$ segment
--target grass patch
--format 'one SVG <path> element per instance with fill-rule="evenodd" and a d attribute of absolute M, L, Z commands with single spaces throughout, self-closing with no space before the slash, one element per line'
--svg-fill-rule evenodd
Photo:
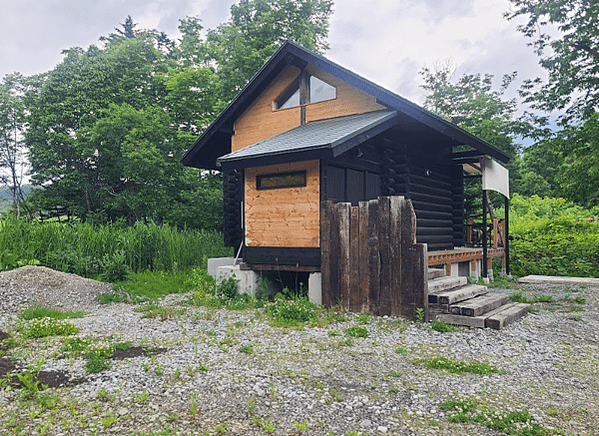
<path fill-rule="evenodd" d="M 585 310 L 583 307 L 579 306 L 572 306 L 565 309 L 564 312 L 568 313 L 575 312 L 584 312 Z"/>
<path fill-rule="evenodd" d="M 478 423 L 484 425 L 490 429 L 501 432 L 508 435 L 521 436 L 543 436 L 555 433 L 536 422 L 528 410 L 514 410 L 506 412 L 486 410 L 479 410 L 477 406 L 473 401 L 461 399 L 457 399 L 451 398 L 439 404 L 440 408 L 452 414 L 448 418 L 449 422 L 462 423 Z"/>
<path fill-rule="evenodd" d="M 577 297 L 566 297 L 562 299 L 562 301 L 570 303 L 585 304 L 586 302 L 586 301 L 585 297 L 579 296 L 575 296 Z"/>
<path fill-rule="evenodd" d="M 368 331 L 365 327 L 361 326 L 355 326 L 345 329 L 345 335 L 350 337 L 357 338 L 365 338 L 369 335 Z"/>
<path fill-rule="evenodd" d="M 434 321 L 430 323 L 431 329 L 438 332 L 443 333 L 453 332 L 457 330 L 457 326 L 447 323 L 443 321 Z"/>
<path fill-rule="evenodd" d="M 142 318 L 157 318 L 164 321 L 170 318 L 173 318 L 184 313 L 186 309 L 175 309 L 171 307 L 164 307 L 152 302 L 141 306 L 134 309 L 135 312 L 139 312 L 144 314 Z"/>
<path fill-rule="evenodd" d="M 471 362 L 464 362 L 453 359 L 449 357 L 433 357 L 431 358 L 426 358 L 414 360 L 412 363 L 416 365 L 424 366 L 433 369 L 442 369 L 455 374 L 470 373 L 482 375 L 487 375 L 496 373 L 500 375 L 501 371 L 495 367 L 490 365 L 486 362 L 473 361 Z"/>
<path fill-rule="evenodd" d="M 30 321 L 25 327 L 22 332 L 23 336 L 29 338 L 37 338 L 53 336 L 66 336 L 75 334 L 79 332 L 79 328 L 75 326 L 72 322 L 44 317 L 46 318 L 37 318 Z"/>
<path fill-rule="evenodd" d="M 49 318 L 57 320 L 61 320 L 73 318 L 82 318 L 86 312 L 80 311 L 64 311 L 51 309 L 37 306 L 39 307 L 33 307 L 25 310 L 18 316 L 22 319 L 27 320 L 39 319 L 44 318 Z"/>
<path fill-rule="evenodd" d="M 510 296 L 510 301 L 520 303 L 525 303 L 529 304 L 538 303 L 553 303 L 555 302 L 552 296 L 546 295 L 535 295 L 530 298 L 524 296 L 521 292 L 517 292 Z"/>
<path fill-rule="evenodd" d="M 271 323 L 276 326 L 285 327 L 298 326 L 308 322 L 316 322 L 320 309 L 318 305 L 312 303 L 306 298 L 297 298 L 287 299 L 283 298 L 275 298 L 274 302 L 270 303 L 265 306 L 265 311 Z"/>

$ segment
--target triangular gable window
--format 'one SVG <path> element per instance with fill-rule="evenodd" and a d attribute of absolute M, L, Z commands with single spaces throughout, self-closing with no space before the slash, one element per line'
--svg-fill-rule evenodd
<path fill-rule="evenodd" d="M 309 103 L 315 103 L 336 98 L 336 88 L 314 76 L 310 76 L 310 96 Z"/>
<path fill-rule="evenodd" d="M 275 110 L 291 108 L 299 106 L 303 104 L 315 103 L 336 98 L 336 88 L 320 79 L 314 76 L 304 73 L 297 79 L 275 100 L 274 105 Z M 302 81 L 305 81 L 306 87 L 301 86 Z"/>

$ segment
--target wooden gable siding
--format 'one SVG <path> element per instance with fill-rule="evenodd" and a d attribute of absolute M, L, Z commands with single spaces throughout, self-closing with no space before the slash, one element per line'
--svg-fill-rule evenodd
<path fill-rule="evenodd" d="M 234 123 L 234 134 L 231 139 L 231 151 L 234 152 L 253 144 L 293 129 L 301 125 L 301 110 L 299 106 L 275 111 L 273 107 L 273 101 L 300 75 L 301 69 L 289 64 L 277 77 L 271 84 Z"/>
<path fill-rule="evenodd" d="M 306 69 L 311 74 L 315 76 L 336 88 L 337 92 L 337 98 L 330 100 L 306 105 L 306 122 L 318 120 L 382 110 L 387 108 L 376 102 L 376 98 L 354 87 L 330 74 L 308 64 Z"/>
<path fill-rule="evenodd" d="M 281 94 L 298 76 L 301 72 L 299 68 L 291 65 L 283 70 L 272 83 L 240 117 L 235 121 L 234 126 L 235 133 L 231 138 L 232 152 L 285 132 L 301 125 L 301 107 L 297 107 L 275 110 L 273 103 Z M 352 86 L 330 74 L 309 65 L 307 67 L 308 72 L 335 87 L 337 91 L 337 98 L 305 105 L 306 122 L 387 109 L 378 103 L 374 97 Z"/>
<path fill-rule="evenodd" d="M 319 247 L 320 229 L 320 191 L 319 160 L 308 161 L 249 168 L 245 169 L 245 244 L 249 247 Z M 256 185 L 256 175 L 291 172 L 307 170 L 307 183 L 305 187 L 284 188 L 257 190 Z"/>

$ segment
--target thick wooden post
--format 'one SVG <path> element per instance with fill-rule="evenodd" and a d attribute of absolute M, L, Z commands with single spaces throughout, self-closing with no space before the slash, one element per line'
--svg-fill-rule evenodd
<path fill-rule="evenodd" d="M 509 212 L 510 202 L 509 198 L 505 197 L 505 210 L 504 233 L 504 248 L 505 264 L 506 274 L 509 275 L 510 273 L 509 244 Z"/>
<path fill-rule="evenodd" d="M 321 251 L 322 297 L 323 304 L 329 307 L 340 304 L 350 310 L 357 311 L 367 308 L 374 314 L 400 316 L 415 320 L 417 308 L 424 308 L 426 317 L 427 297 L 426 283 L 427 256 L 425 244 L 416 244 L 416 217 L 410 201 L 400 197 L 379 197 L 379 199 L 359 203 L 357 208 L 348 203 L 323 202 L 321 210 Z"/>
<path fill-rule="evenodd" d="M 482 219 L 483 221 L 482 228 L 483 226 L 482 233 L 482 244 L 483 252 L 482 267 L 483 269 L 482 274 L 483 278 L 488 276 L 487 261 L 487 247 L 488 243 L 487 238 L 487 191 L 483 189 L 482 194 L 483 201 L 482 210 L 483 215 Z"/>

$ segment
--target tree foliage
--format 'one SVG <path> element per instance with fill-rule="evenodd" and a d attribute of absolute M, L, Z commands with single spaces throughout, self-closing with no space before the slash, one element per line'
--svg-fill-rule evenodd
<path fill-rule="evenodd" d="M 599 109 L 599 3 L 595 0 L 509 0 L 515 9 L 505 15 L 509 20 L 522 16 L 529 20 L 518 28 L 527 37 L 535 39 L 532 43 L 540 59 L 540 64 L 549 74 L 548 81 L 543 85 L 540 79 L 525 81 L 524 94 L 534 108 L 551 112 L 556 110 L 564 112 L 563 116 L 565 121 L 586 119 Z"/>
<path fill-rule="evenodd" d="M 82 219 L 123 220 L 130 223 L 151 220 L 183 226 L 220 229 L 222 220 L 221 178 L 219 174 L 183 167 L 178 160 L 230 100 L 250 79 L 283 41 L 289 37 L 315 50 L 324 50 L 332 2 L 327 0 L 243 0 L 231 8 L 231 20 L 203 36 L 200 18 L 186 17 L 180 21 L 181 38 L 176 41 L 158 30 L 139 30 L 130 16 L 112 33 L 100 39 L 104 46 L 65 49 L 63 61 L 49 72 L 31 78 L 24 103 L 28 111 L 25 137 L 29 150 L 34 183 L 40 187 L 32 197 L 39 210 L 74 215 Z"/>
<path fill-rule="evenodd" d="M 22 185 L 25 161 L 25 148 L 23 138 L 25 127 L 26 108 L 23 100 L 27 84 L 25 78 L 18 72 L 5 76 L 0 84 L 0 172 L 3 168 L 7 173 L 0 173 L 0 181 L 8 185 L 12 195 L 12 208 L 16 217 L 21 216 L 21 208 L 26 207 Z"/>
<path fill-rule="evenodd" d="M 510 0 L 514 9 L 506 14 L 506 18 L 526 17 L 527 22 L 518 28 L 525 36 L 533 39 L 532 44 L 540 59 L 540 65 L 547 70 L 549 76 L 546 84 L 539 79 L 525 81 L 521 93 L 533 109 L 549 112 L 557 111 L 560 130 L 549 134 L 537 144 L 530 154 L 527 165 L 536 168 L 540 174 L 550 168 L 551 177 L 544 178 L 551 184 L 552 194 L 556 194 L 555 184 L 559 182 L 560 194 L 581 204 L 589 206 L 599 204 L 597 189 L 599 185 L 599 131 L 598 127 L 599 93 L 599 3 L 595 0 Z"/>

